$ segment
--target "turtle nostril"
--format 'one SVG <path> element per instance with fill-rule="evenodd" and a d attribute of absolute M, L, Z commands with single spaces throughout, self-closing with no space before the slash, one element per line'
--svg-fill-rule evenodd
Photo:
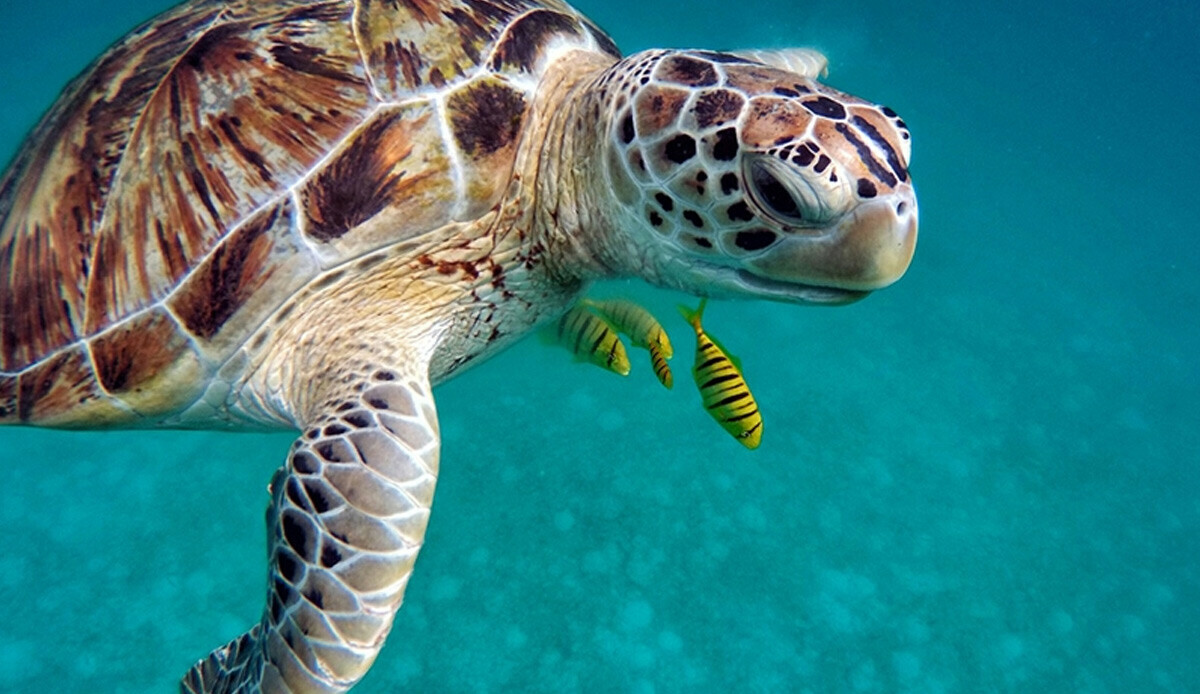
<path fill-rule="evenodd" d="M 903 215 L 907 208 L 907 203 L 904 201 L 902 201 L 897 204 L 896 210 L 897 214 Z"/>

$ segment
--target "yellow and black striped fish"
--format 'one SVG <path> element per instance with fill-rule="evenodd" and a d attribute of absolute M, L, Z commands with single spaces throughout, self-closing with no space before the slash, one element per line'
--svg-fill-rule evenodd
<path fill-rule="evenodd" d="M 679 310 L 694 329 L 697 337 L 697 348 L 693 373 L 700 392 L 705 409 L 720 425 L 745 447 L 755 450 L 761 442 L 763 422 L 757 405 L 738 367 L 731 356 L 704 332 L 701 320 L 707 301 L 703 299 L 695 312 L 681 305 Z"/>
<path fill-rule="evenodd" d="M 673 356 L 673 349 L 667 334 L 661 325 L 650 312 L 632 301 L 621 299 L 595 300 L 586 299 L 582 303 L 591 307 L 604 317 L 618 332 L 628 335 L 635 346 L 647 349 L 650 353 L 651 363 L 656 376 L 664 386 L 670 389 L 673 385 L 673 378 L 667 360 Z"/>
<path fill-rule="evenodd" d="M 657 378 L 666 388 L 671 389 L 673 386 L 673 376 L 666 358 L 660 348 L 656 345 L 652 343 L 648 348 L 653 369 Z"/>
<path fill-rule="evenodd" d="M 582 359 L 624 376 L 630 372 L 630 364 L 625 347 L 611 325 L 602 317 L 581 304 L 573 307 L 560 318 L 556 327 L 556 337 L 559 342 L 570 349 L 577 359 Z"/>
<path fill-rule="evenodd" d="M 586 299 L 582 302 L 590 306 L 606 318 L 615 329 L 624 334 L 628 335 L 635 346 L 649 349 L 654 345 L 667 360 L 673 357 L 673 349 L 667 334 L 661 325 L 650 312 L 636 303 L 623 299 L 614 299 L 600 300 Z"/>

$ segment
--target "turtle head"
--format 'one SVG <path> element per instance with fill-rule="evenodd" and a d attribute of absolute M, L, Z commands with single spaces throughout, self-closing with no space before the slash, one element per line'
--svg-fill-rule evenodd
<path fill-rule="evenodd" d="M 807 303 L 848 303 L 897 280 L 909 266 L 917 236 L 918 207 L 908 171 L 910 145 L 908 128 L 890 109 L 838 92 L 815 81 L 816 68 L 785 59 L 788 54 L 755 53 L 778 66 L 729 54 L 700 51 L 653 51 L 630 56 L 613 67 L 601 82 L 610 110 L 603 170 L 621 213 L 622 240 L 636 258 L 632 270 L 659 284 L 707 295 L 748 296 Z"/>

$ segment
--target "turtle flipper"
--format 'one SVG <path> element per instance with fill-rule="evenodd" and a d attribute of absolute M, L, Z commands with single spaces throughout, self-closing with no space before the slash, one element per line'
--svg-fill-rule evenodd
<path fill-rule="evenodd" d="M 814 80 L 828 76 L 828 60 L 825 55 L 816 49 L 808 48 L 789 48 L 787 49 L 757 50 L 741 50 L 734 52 L 737 56 L 762 63 L 766 65 L 796 73 Z"/>
<path fill-rule="evenodd" d="M 396 373 L 379 369 L 346 389 L 343 397 L 328 401 L 294 445 L 286 463 L 273 476 L 267 520 L 270 564 L 267 603 L 261 623 L 195 665 L 181 681 L 181 691 L 188 694 L 247 693 L 318 693 L 346 691 L 364 675 L 382 646 L 402 597 L 423 539 L 437 475 L 439 438 L 434 405 L 427 379 L 407 379 Z"/>

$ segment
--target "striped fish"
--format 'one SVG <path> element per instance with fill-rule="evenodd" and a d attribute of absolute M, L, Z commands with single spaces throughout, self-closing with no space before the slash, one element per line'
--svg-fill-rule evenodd
<path fill-rule="evenodd" d="M 706 298 L 695 311 L 681 305 L 679 310 L 694 329 L 697 337 L 697 347 L 693 374 L 699 389 L 705 409 L 722 427 L 744 446 L 750 449 L 756 449 L 761 441 L 763 421 L 757 405 L 738 367 L 731 356 L 711 338 L 707 335 L 702 327 L 701 318 L 706 305 Z"/>
<path fill-rule="evenodd" d="M 673 358 L 673 349 L 665 330 L 649 311 L 632 301 L 621 299 L 595 300 L 586 299 L 582 302 L 591 307 L 606 318 L 616 330 L 629 336 L 635 346 L 649 349 L 654 345 L 665 359 Z"/>
<path fill-rule="evenodd" d="M 625 347 L 611 325 L 605 319 L 579 303 L 562 316 L 556 326 L 556 337 L 559 343 L 569 348 L 577 359 L 585 360 L 621 375 L 629 375 L 630 364 Z"/>
<path fill-rule="evenodd" d="M 667 360 L 673 357 L 673 349 L 667 334 L 661 325 L 650 312 L 632 301 L 621 299 L 595 300 L 586 299 L 581 302 L 592 308 L 605 318 L 618 332 L 629 336 L 634 345 L 648 350 L 655 375 L 662 384 L 669 389 L 673 387 L 673 378 Z"/>
<path fill-rule="evenodd" d="M 660 348 L 653 344 L 648 347 L 653 368 L 657 378 L 666 388 L 671 389 L 673 386 L 673 376 L 667 361 Z"/>

